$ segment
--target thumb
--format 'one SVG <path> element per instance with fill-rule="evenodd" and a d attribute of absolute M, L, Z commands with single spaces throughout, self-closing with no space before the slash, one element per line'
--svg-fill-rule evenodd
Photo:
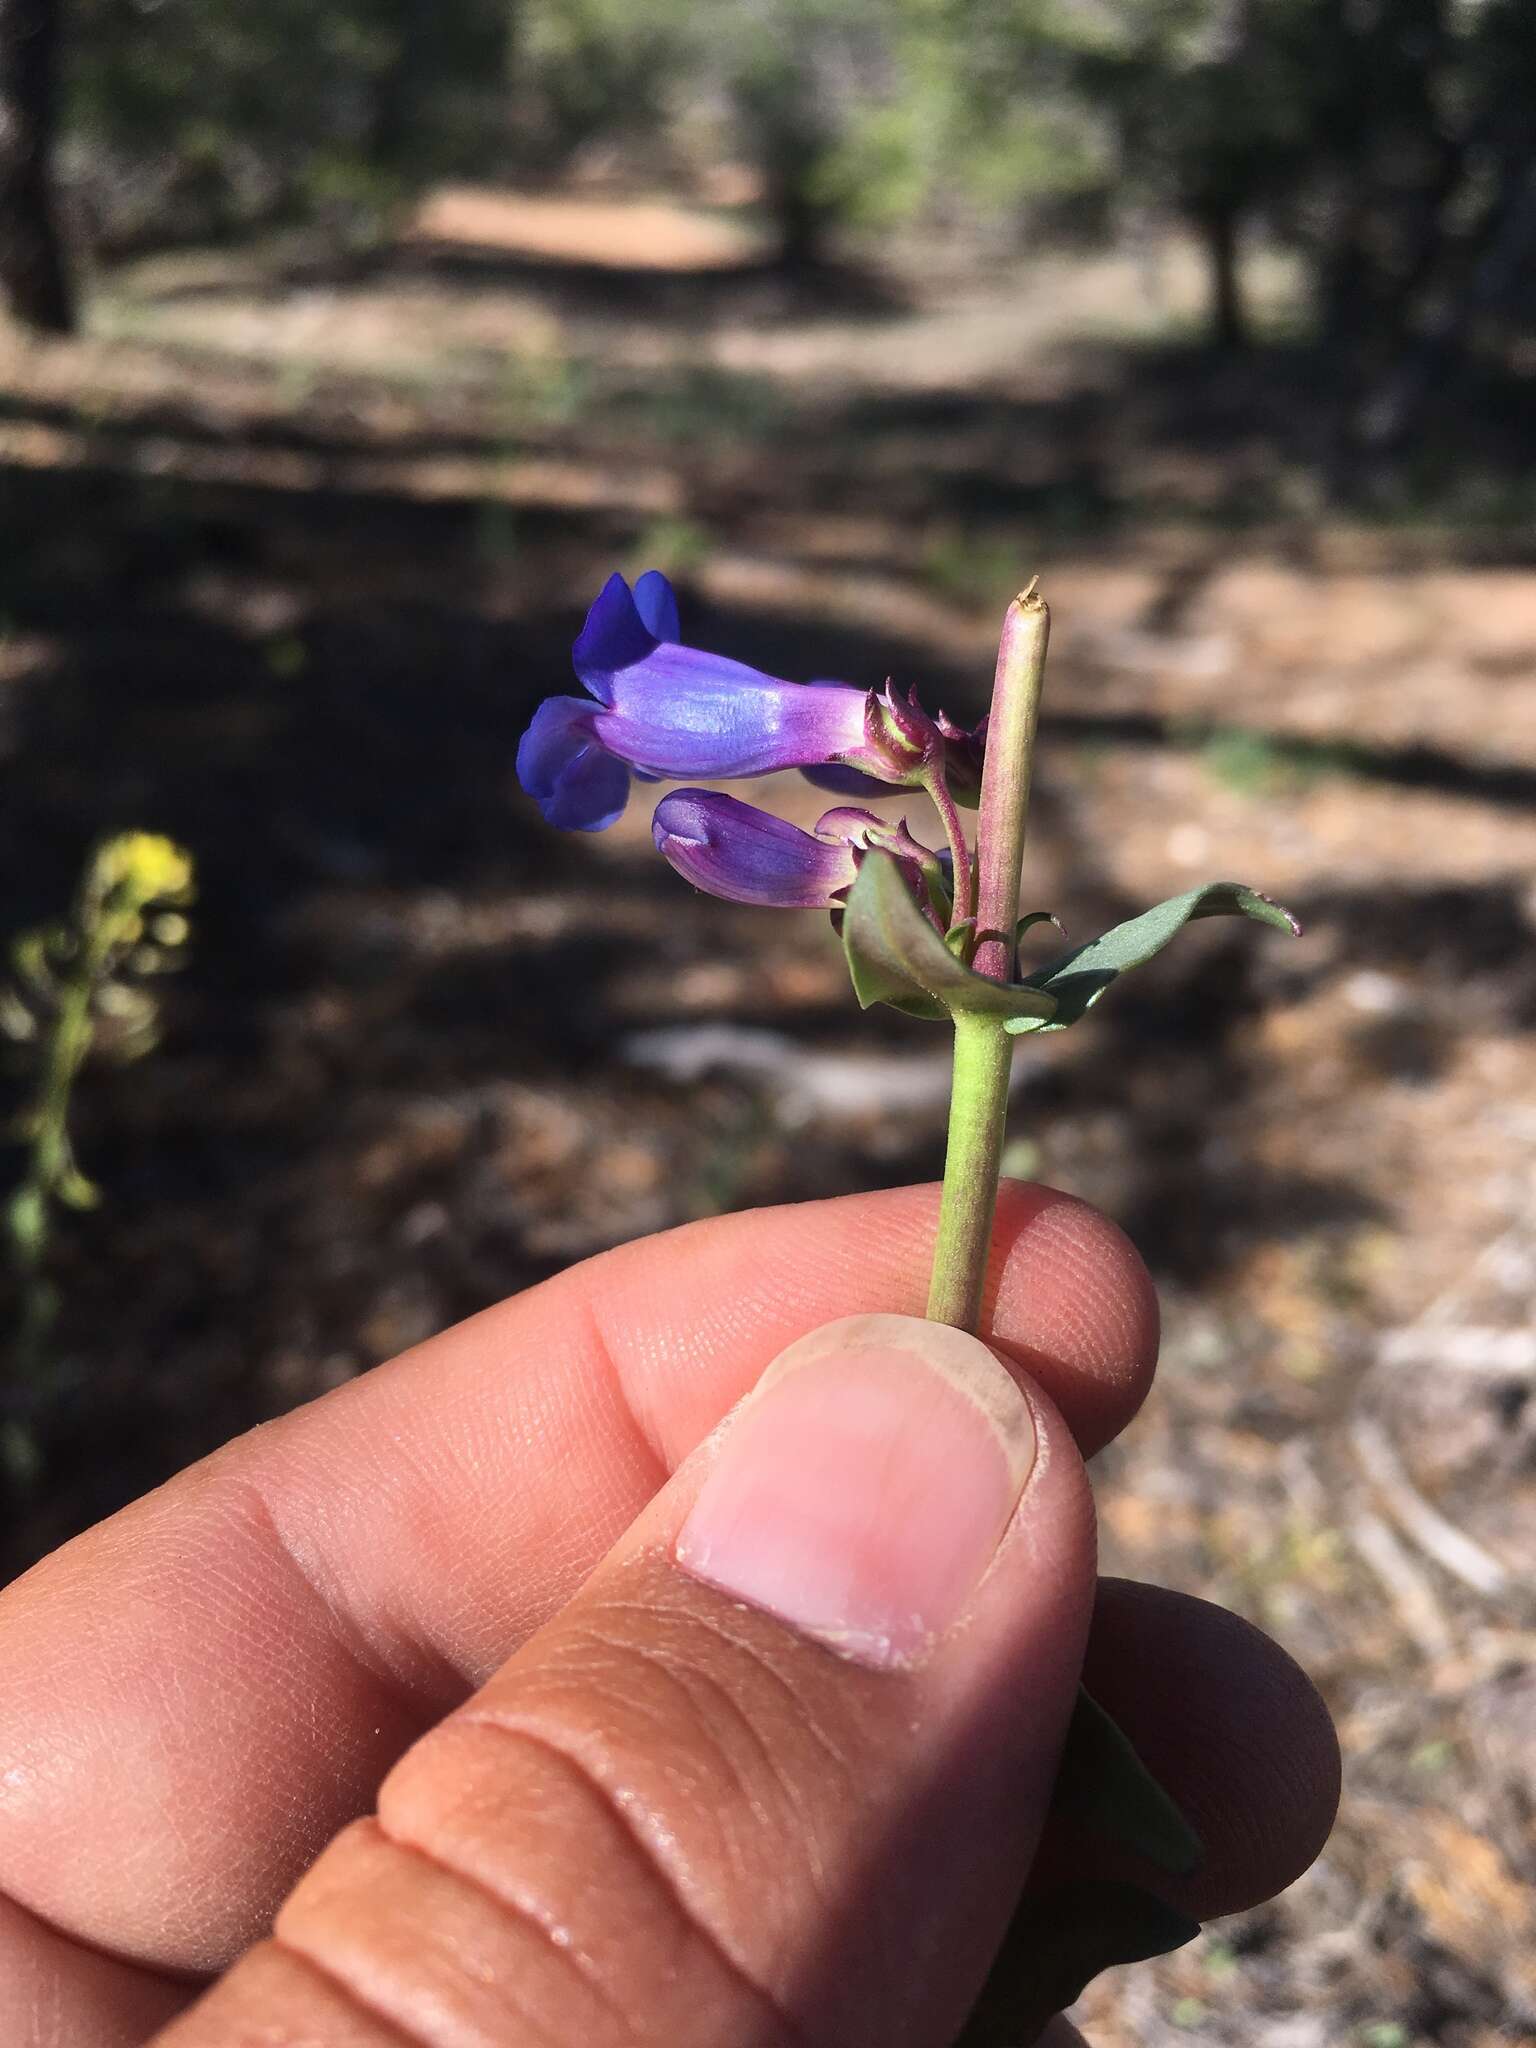
<path fill-rule="evenodd" d="M 1081 1461 L 1057 1412 L 971 1336 L 911 1318 L 875 1315 L 835 1323 L 794 1344 L 658 1496 L 573 1602 L 403 1759 L 383 1785 L 376 1815 L 338 1836 L 279 1912 L 274 1934 L 160 2038 L 165 2048 L 304 2043 L 306 2048 L 666 2043 L 668 2048 L 937 2048 L 953 2039 L 979 1988 L 1034 1851 L 1075 1689 L 1095 1581 L 1091 1507 Z"/>

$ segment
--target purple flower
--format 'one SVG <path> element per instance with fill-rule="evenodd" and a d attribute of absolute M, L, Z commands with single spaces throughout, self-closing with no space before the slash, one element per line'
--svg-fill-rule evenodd
<path fill-rule="evenodd" d="M 925 903 L 928 883 L 938 883 L 942 894 L 943 865 L 939 856 L 913 839 L 906 827 L 853 808 L 829 810 L 810 833 L 724 793 L 685 788 L 663 797 L 653 817 L 653 835 L 657 848 L 678 872 L 703 891 L 734 901 L 787 908 L 834 908 L 853 881 L 863 852 L 874 846 L 895 853 Z"/>
<path fill-rule="evenodd" d="M 979 743 L 946 720 L 933 721 L 911 700 L 835 682 L 792 683 L 680 643 L 676 598 L 665 578 L 653 570 L 639 578 L 633 592 L 617 573 L 604 585 L 573 648 L 573 664 L 590 697 L 554 697 L 540 706 L 517 751 L 518 778 L 552 824 L 567 829 L 604 830 L 625 809 L 630 777 L 731 779 L 791 768 L 831 771 L 841 792 L 872 786 L 848 778 L 852 770 L 880 785 L 914 786 L 932 764 L 946 764 L 963 785 L 979 780 Z"/>
<path fill-rule="evenodd" d="M 676 599 L 664 577 L 649 571 L 631 592 L 623 577 L 612 575 L 593 606 L 572 651 L 576 672 L 592 696 L 552 698 L 540 707 L 518 750 L 518 776 L 553 825 L 598 831 L 613 823 L 625 807 L 631 771 L 645 776 L 730 778 L 836 759 L 862 739 L 864 694 L 841 684 L 799 685 L 771 678 L 740 663 L 679 644 Z"/>

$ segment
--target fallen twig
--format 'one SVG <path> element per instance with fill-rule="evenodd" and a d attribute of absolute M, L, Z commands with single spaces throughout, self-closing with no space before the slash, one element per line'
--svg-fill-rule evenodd
<path fill-rule="evenodd" d="M 1468 1587 L 1488 1598 L 1504 1593 L 1511 1577 L 1505 1565 L 1432 1506 L 1415 1488 L 1382 1426 L 1370 1417 L 1360 1415 L 1350 1424 L 1350 1439 L 1360 1466 L 1379 1492 L 1383 1505 L 1401 1532 L 1425 1554 Z"/>

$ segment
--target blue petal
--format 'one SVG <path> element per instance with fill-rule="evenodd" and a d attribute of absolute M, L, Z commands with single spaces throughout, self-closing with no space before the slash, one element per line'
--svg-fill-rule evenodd
<path fill-rule="evenodd" d="M 644 624 L 657 640 L 675 642 L 681 641 L 680 618 L 675 594 L 667 578 L 659 571 L 652 570 L 644 573 L 636 581 L 633 592 L 634 602 Z"/>
<path fill-rule="evenodd" d="M 572 759 L 555 794 L 540 806 L 548 824 L 563 830 L 602 831 L 615 823 L 626 808 L 630 780 L 623 766 L 594 741 Z"/>
<path fill-rule="evenodd" d="M 667 795 L 657 807 L 652 824 L 656 847 L 678 872 L 700 889 L 732 901 L 789 908 L 832 907 L 838 892 L 850 886 L 856 872 L 853 851 L 846 842 L 829 843 L 727 794 L 685 788 Z"/>
<path fill-rule="evenodd" d="M 630 779 L 626 767 L 603 748 L 593 727 L 599 709 L 586 699 L 563 697 L 548 700 L 539 707 L 517 750 L 517 773 L 522 786 L 536 800 L 546 821 L 557 828 L 594 831 L 606 829 L 624 812 Z"/>
<path fill-rule="evenodd" d="M 576 675 L 603 704 L 612 703 L 614 675 L 649 656 L 658 645 L 658 636 L 650 631 L 624 578 L 616 573 L 611 576 L 593 604 L 572 650 Z"/>
<path fill-rule="evenodd" d="M 596 709 L 589 701 L 570 697 L 553 697 L 540 704 L 520 741 L 516 758 L 516 771 L 523 788 L 538 801 L 551 795 L 568 759 L 591 738 L 591 725 Z"/>

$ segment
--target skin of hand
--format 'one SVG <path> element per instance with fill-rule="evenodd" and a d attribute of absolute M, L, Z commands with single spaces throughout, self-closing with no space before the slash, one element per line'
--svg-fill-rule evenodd
<path fill-rule="evenodd" d="M 1081 1460 L 1127 1424 L 1151 1383 L 1158 1321 L 1149 1278 L 1123 1235 L 1074 1199 L 1010 1184 L 1000 1201 L 984 1343 L 919 1321 L 938 1191 L 905 1189 L 699 1223 L 591 1260 L 230 1445 L 46 1559 L 0 1596 L 0 2038 L 18 2048 L 283 2048 L 663 2043 L 682 2048 L 946 2048 L 963 2021 L 1026 1874 L 1084 1865 L 1083 1846 L 1040 1841 L 1059 1745 L 1081 1671 L 1203 1833 L 1205 1864 L 1181 1883 L 1133 1872 L 1199 1918 L 1257 1903 L 1303 1871 L 1325 1840 L 1338 1794 L 1337 1746 L 1322 1702 L 1285 1654 L 1237 1618 L 1188 1597 L 1095 1577 L 1092 1505 Z"/>

